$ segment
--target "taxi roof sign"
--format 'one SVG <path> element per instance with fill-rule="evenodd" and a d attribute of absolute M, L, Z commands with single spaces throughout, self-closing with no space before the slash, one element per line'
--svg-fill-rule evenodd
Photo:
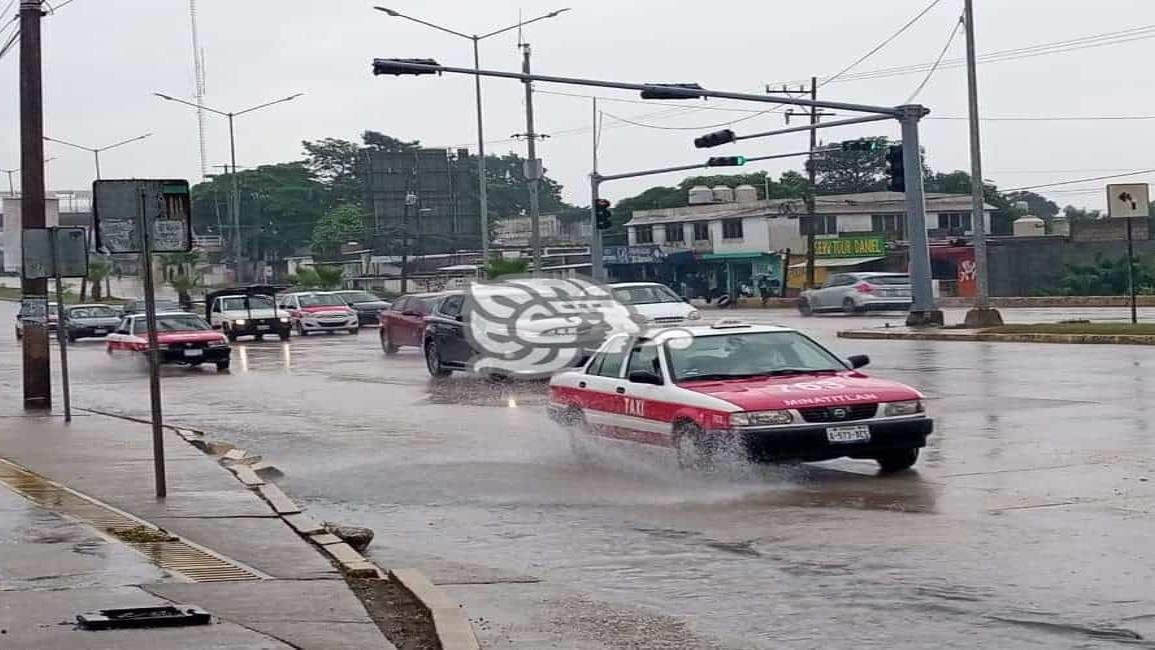
<path fill-rule="evenodd" d="M 750 324 L 738 319 L 730 318 L 724 318 L 716 321 L 711 325 L 711 329 L 725 329 L 748 328 L 752 326 Z"/>

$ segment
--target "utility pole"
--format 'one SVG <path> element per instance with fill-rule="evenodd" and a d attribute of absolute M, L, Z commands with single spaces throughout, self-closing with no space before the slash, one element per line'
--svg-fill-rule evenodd
<path fill-rule="evenodd" d="M 243 252 L 240 221 L 240 187 L 237 167 L 234 124 L 235 113 L 229 112 L 227 116 L 229 129 L 230 153 L 232 172 L 231 176 L 232 190 L 231 213 L 233 224 L 233 233 L 236 279 L 238 284 L 242 283 L 245 276 L 242 258 Z"/>
<path fill-rule="evenodd" d="M 592 98 L 592 157 L 590 218 L 591 228 L 590 249 L 591 273 L 592 279 L 596 282 L 605 282 L 602 235 L 597 222 L 597 204 L 599 197 L 600 178 L 598 174 L 598 123 L 597 96 Z"/>
<path fill-rule="evenodd" d="M 42 0 L 20 0 L 20 73 L 19 84 L 22 140 L 21 145 L 22 192 L 21 202 L 22 228 L 25 232 L 45 228 L 45 204 L 41 32 Z M 23 322 L 23 401 L 25 409 L 51 409 L 51 374 L 49 360 L 47 298 L 47 279 L 26 279 L 22 280 L 22 299 L 25 305 L 36 303 L 35 319 Z"/>
<path fill-rule="evenodd" d="M 806 228 L 806 251 L 804 288 L 813 288 L 815 284 L 815 272 L 816 204 L 816 169 L 814 165 L 814 158 L 812 154 L 808 159 L 806 164 L 809 187 L 809 191 L 803 196 L 807 213 L 805 218 Z M 808 111 L 809 123 L 812 127 L 819 124 L 821 117 L 832 116 L 837 114 L 824 112 L 817 106 L 812 105 Z M 818 88 L 817 77 L 811 77 L 809 91 L 811 101 L 816 101 Z M 817 148 L 817 129 L 812 128 L 808 131 L 810 135 L 809 147 L 812 152 Z M 791 116 L 796 113 L 787 110 L 786 119 L 788 125 Z M 783 281 L 783 287 L 787 285 L 788 277 L 784 276 Z M 784 87 L 782 93 L 789 92 Z"/>
<path fill-rule="evenodd" d="M 538 136 L 534 130 L 533 98 L 532 81 L 524 81 L 525 89 L 527 156 L 525 172 L 529 191 L 529 207 L 531 226 L 531 244 L 533 259 L 533 277 L 540 276 L 542 268 L 540 229 L 539 182 L 542 172 L 542 166 L 536 155 L 536 140 Z M 530 44 L 522 42 L 523 58 L 523 74 L 531 74 L 530 56 L 531 52 Z"/>
<path fill-rule="evenodd" d="M 989 305 L 989 283 L 984 200 L 984 185 L 982 171 L 975 43 L 974 31 L 973 0 L 965 0 L 964 19 L 966 30 L 968 93 L 972 195 L 972 219 L 975 265 L 975 304 L 965 317 L 965 326 L 974 328 L 1003 325 L 1001 314 Z"/>

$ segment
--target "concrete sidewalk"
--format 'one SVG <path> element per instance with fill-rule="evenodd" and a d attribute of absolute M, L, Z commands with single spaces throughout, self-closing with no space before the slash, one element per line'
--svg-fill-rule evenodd
<path fill-rule="evenodd" d="M 334 566 L 229 472 L 176 435 L 166 432 L 168 499 L 155 499 L 150 426 L 109 417 L 77 413 L 69 426 L 59 416 L 28 417 L 7 399 L 0 403 L 0 501 L 0 641 L 0 647 L 71 648 L 392 648 Z M 195 605 L 214 614 L 214 625 L 164 629 L 91 632 L 75 628 L 76 614 L 110 608 L 174 604 Z M 107 521 L 127 519 L 155 525 L 178 537 L 177 543 L 125 543 L 105 531 Z"/>

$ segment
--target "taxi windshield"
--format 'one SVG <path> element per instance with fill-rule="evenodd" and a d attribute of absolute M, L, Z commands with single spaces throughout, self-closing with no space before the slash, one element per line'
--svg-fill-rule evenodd
<path fill-rule="evenodd" d="M 328 306 L 346 306 L 345 302 L 339 295 L 331 294 L 306 294 L 299 297 L 301 307 Z"/>
<path fill-rule="evenodd" d="M 839 372 L 847 369 L 844 363 L 809 338 L 797 332 L 785 331 L 781 332 L 731 333 L 672 339 L 666 344 L 671 374 L 676 382 L 767 376 L 781 376 L 797 374 Z"/>

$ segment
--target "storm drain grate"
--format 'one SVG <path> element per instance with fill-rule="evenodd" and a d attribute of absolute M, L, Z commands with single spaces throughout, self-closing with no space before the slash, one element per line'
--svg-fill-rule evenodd
<path fill-rule="evenodd" d="M 120 512 L 8 462 L 0 459 L 0 482 L 41 507 L 72 518 L 117 537 L 119 533 L 126 533 L 144 528 L 156 530 L 143 522 Z M 194 582 L 217 582 L 259 580 L 264 577 L 253 571 L 178 539 L 163 541 L 128 541 L 121 539 L 123 543 L 141 553 L 160 567 L 183 576 Z"/>

